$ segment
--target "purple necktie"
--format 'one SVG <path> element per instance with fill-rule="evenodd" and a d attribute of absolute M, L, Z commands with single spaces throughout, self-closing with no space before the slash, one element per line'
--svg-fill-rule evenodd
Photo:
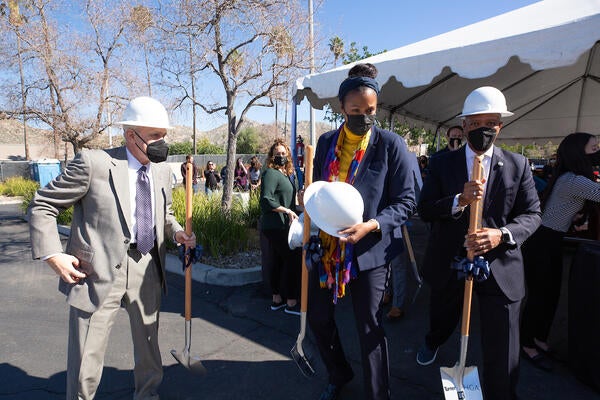
<path fill-rule="evenodd" d="M 138 171 L 138 176 L 136 186 L 136 205 L 137 235 L 137 248 L 140 253 L 147 254 L 154 246 L 154 234 L 153 229 L 154 227 L 152 215 L 151 194 L 150 184 L 148 176 L 146 173 L 146 167 L 142 166 Z"/>

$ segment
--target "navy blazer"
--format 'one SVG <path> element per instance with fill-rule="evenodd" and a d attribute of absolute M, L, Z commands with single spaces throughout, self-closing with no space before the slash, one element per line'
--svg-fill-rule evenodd
<path fill-rule="evenodd" d="M 401 227 L 414 212 L 416 207 L 413 172 L 413 161 L 414 155 L 409 152 L 404 141 L 399 135 L 373 126 L 368 146 L 358 169 L 353 185 L 361 194 L 364 204 L 363 222 L 375 217 L 380 224 L 381 232 L 371 232 L 354 245 L 354 253 L 358 263 L 359 270 L 369 270 L 387 264 L 403 249 Z M 338 130 L 325 133 L 319 137 L 314 160 L 313 181 L 325 180 L 324 171 L 327 153 Z"/>
<path fill-rule="evenodd" d="M 501 290 L 510 300 L 515 301 L 523 298 L 525 291 L 523 263 L 520 247 L 542 222 L 538 196 L 527 159 L 523 156 L 494 147 L 486 189 L 483 210 L 482 226 L 494 228 L 506 227 L 512 234 L 517 245 L 511 246 L 503 243 L 483 256 L 490 264 L 491 272 Z M 425 180 L 418 206 L 419 214 L 424 221 L 433 223 L 424 259 L 423 272 L 425 280 L 435 289 L 442 289 L 450 279 L 456 279 L 456 273 L 450 267 L 454 256 L 465 256 L 464 243 L 469 223 L 469 206 L 457 216 L 451 216 L 452 204 L 455 196 L 463 191 L 464 184 L 468 179 L 464 146 L 461 150 L 444 153 L 430 159 L 429 172 Z"/>

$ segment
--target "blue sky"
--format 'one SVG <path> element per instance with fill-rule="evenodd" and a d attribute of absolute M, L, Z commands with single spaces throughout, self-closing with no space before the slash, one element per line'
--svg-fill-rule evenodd
<path fill-rule="evenodd" d="M 506 0 L 502 1 L 484 0 L 461 0 L 457 1 L 439 0 L 420 0 L 416 1 L 396 0 L 372 0 L 364 2 L 358 2 L 347 0 L 323 0 L 322 5 L 316 8 L 317 0 L 313 0 L 315 4 L 315 33 L 325 41 L 325 47 L 331 37 L 338 35 L 343 41 L 347 50 L 351 42 L 356 42 L 359 49 L 366 45 L 371 53 L 373 53 L 396 48 L 501 14 L 537 2 L 533 0 Z M 274 121 L 274 110 L 258 108 L 249 112 L 248 118 L 266 123 Z M 307 101 L 303 101 L 298 109 L 298 120 L 308 120 L 309 108 Z M 322 112 L 317 111 L 317 121 L 322 118 Z M 330 69 L 331 65 L 324 69 Z"/>

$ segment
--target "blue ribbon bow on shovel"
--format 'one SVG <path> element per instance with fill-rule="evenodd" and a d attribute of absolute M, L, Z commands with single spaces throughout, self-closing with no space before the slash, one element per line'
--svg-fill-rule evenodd
<path fill-rule="evenodd" d="M 312 270 L 314 266 L 318 266 L 322 262 L 321 259 L 323 255 L 324 251 L 322 247 L 321 239 L 318 235 L 314 235 L 309 238 L 309 240 L 304 247 L 306 251 L 305 256 L 305 261 L 307 270 L 310 271 Z"/>
<path fill-rule="evenodd" d="M 203 250 L 203 246 L 199 244 L 192 248 L 188 248 L 186 251 L 186 246 L 182 245 L 178 247 L 178 256 L 182 263 L 182 269 L 184 270 L 189 267 L 194 263 L 199 262 L 202 256 Z M 185 261 L 188 255 L 187 264 Z"/>
<path fill-rule="evenodd" d="M 482 256 L 477 256 L 472 262 L 466 258 L 462 258 L 456 257 L 451 265 L 452 269 L 458 270 L 458 279 L 462 279 L 471 274 L 477 282 L 483 282 L 488 278 L 490 274 L 490 270 L 488 261 Z"/>

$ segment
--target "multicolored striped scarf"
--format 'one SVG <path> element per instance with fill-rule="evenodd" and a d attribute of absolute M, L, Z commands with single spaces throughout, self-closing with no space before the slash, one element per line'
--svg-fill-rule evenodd
<path fill-rule="evenodd" d="M 323 256 L 319 265 L 320 287 L 333 289 L 333 303 L 336 304 L 338 299 L 345 295 L 346 284 L 358 274 L 357 266 L 353 262 L 353 245 L 349 243 L 340 243 L 339 239 L 320 230 L 319 236 L 322 242 Z M 340 169 L 340 160 L 346 134 L 343 124 L 337 132 L 328 151 L 322 173 L 323 179 L 330 182 L 339 181 Z M 362 138 L 355 150 L 347 172 L 345 182 L 352 185 L 356 176 L 359 165 L 362 160 L 369 142 L 371 131 L 369 131 Z"/>

